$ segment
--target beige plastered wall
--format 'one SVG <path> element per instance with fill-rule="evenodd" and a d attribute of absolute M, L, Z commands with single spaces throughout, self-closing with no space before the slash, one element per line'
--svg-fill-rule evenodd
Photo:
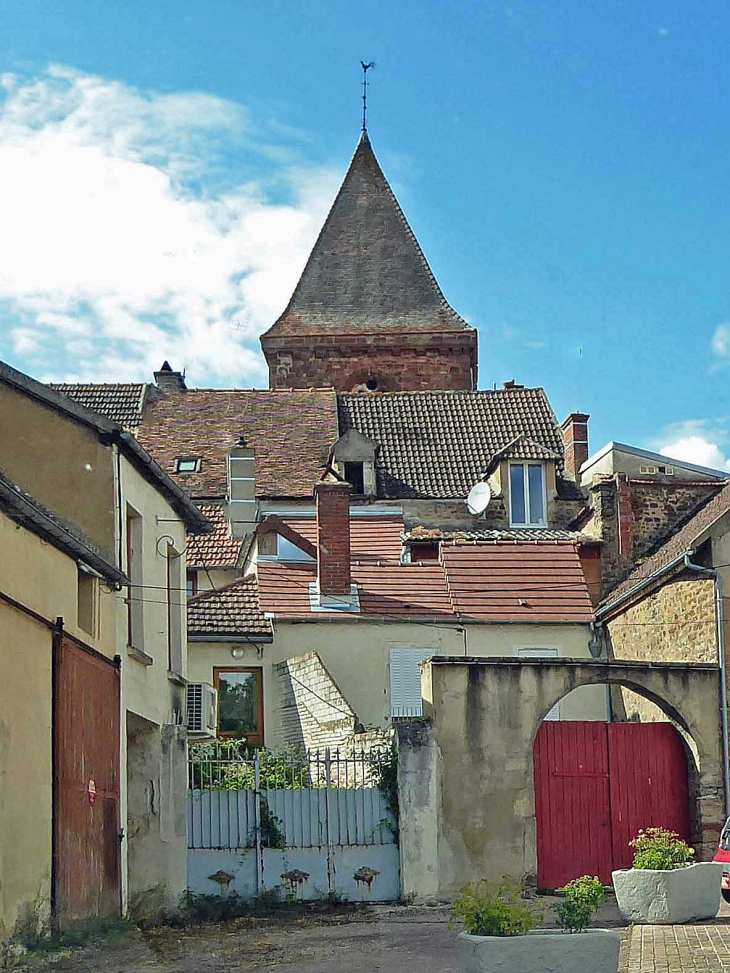
<path fill-rule="evenodd" d="M 0 940 L 15 934 L 19 923 L 46 925 L 50 915 L 52 833 L 52 633 L 49 627 L 0 599 Z M 62 616 L 65 630 L 110 658 L 115 654 L 115 594 L 99 586 L 96 635 L 89 634 L 77 625 L 77 565 L 71 558 L 0 512 L 0 591 L 52 623 Z"/>
<path fill-rule="evenodd" d="M 185 530 L 181 519 L 160 492 L 123 457 L 121 461 L 122 538 L 126 538 L 127 504 L 142 518 L 142 588 L 132 589 L 132 598 L 142 598 L 142 650 L 148 659 L 128 646 L 127 591 L 120 593 L 117 600 L 117 642 L 122 659 L 122 777 L 121 814 L 126 836 L 122 844 L 123 901 L 126 909 L 143 914 L 176 904 L 186 884 L 187 826 L 185 702 L 184 678 L 187 670 L 187 644 L 185 634 Z M 168 662 L 167 544 L 171 543 L 178 555 L 173 571 L 181 590 L 173 593 L 179 641 L 172 654 L 175 671 L 170 670 Z M 126 543 L 121 545 L 126 559 Z"/>
<path fill-rule="evenodd" d="M 101 549 L 111 556 L 114 549 L 114 478 L 112 450 L 101 444 L 94 430 L 5 385 L 0 385 L 0 435 L 2 439 L 2 466 L 7 476 L 57 515 L 84 531 Z"/>
<path fill-rule="evenodd" d="M 296 623 L 279 621 L 275 623 L 274 642 L 256 647 L 247 642 L 223 643 L 190 641 L 188 648 L 188 675 L 191 682 L 213 682 L 213 668 L 226 666 L 261 667 L 263 671 L 265 744 L 270 747 L 282 745 L 278 730 L 278 690 L 273 671 L 274 664 L 310 652 L 317 652 L 363 726 L 386 727 L 390 719 L 389 678 L 390 648 L 428 649 L 435 655 L 513 657 L 523 648 L 557 648 L 560 657 L 590 658 L 588 625 L 468 625 L 466 639 L 455 627 L 377 621 Z M 562 719 L 603 720 L 607 718 L 607 694 L 604 686 L 579 688 L 561 701 L 560 715 Z M 243 658 L 235 659 L 231 653 L 232 648 L 243 649 Z"/>

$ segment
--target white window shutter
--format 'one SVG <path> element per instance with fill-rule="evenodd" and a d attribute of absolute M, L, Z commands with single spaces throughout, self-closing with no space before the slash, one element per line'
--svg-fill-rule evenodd
<path fill-rule="evenodd" d="M 420 662 L 433 656 L 433 650 L 399 647 L 390 649 L 390 683 L 391 717 L 420 717 L 422 713 L 421 678 Z"/>

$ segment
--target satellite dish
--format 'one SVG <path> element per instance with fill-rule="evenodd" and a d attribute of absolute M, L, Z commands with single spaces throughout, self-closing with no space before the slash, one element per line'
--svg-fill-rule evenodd
<path fill-rule="evenodd" d="M 466 503 L 469 512 L 473 515 L 477 515 L 485 511 L 491 500 L 492 492 L 487 482 L 482 481 L 475 484 L 472 488 L 467 498 Z"/>

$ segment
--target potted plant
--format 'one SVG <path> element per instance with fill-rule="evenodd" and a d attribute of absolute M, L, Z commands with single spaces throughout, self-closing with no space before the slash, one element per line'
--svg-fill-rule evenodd
<path fill-rule="evenodd" d="M 612 874 L 618 906 L 625 919 L 634 923 L 673 924 L 715 917 L 720 907 L 722 864 L 715 862 L 695 863 L 693 849 L 675 833 L 662 828 L 648 828 L 640 832 L 629 844 L 635 850 L 632 869 L 616 870 Z"/>
<path fill-rule="evenodd" d="M 568 884 L 563 890 L 565 898 L 557 910 L 558 921 L 563 930 L 535 928 L 545 915 L 525 902 L 521 888 L 507 880 L 497 884 L 483 881 L 466 885 L 453 905 L 450 926 L 458 920 L 463 924 L 463 932 L 458 936 L 457 959 L 461 973 L 500 973 L 555 969 L 571 973 L 617 973 L 620 942 L 618 934 L 611 930 L 586 929 L 603 898 L 603 889 L 598 879 L 584 876 Z"/>

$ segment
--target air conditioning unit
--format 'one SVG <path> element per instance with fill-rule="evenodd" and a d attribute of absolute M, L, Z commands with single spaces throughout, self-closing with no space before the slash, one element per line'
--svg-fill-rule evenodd
<path fill-rule="evenodd" d="M 215 736 L 217 732 L 217 718 L 218 696 L 217 691 L 208 683 L 190 683 L 187 687 L 187 728 L 190 733 L 211 736 Z"/>

